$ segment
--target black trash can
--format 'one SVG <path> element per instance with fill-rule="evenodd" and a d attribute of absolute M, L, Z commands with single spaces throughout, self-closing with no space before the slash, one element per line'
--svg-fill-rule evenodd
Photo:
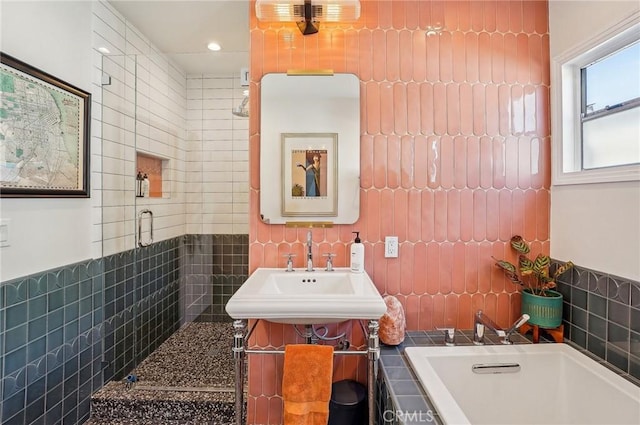
<path fill-rule="evenodd" d="M 367 395 L 366 387 L 362 384 L 353 380 L 342 380 L 333 383 L 330 403 L 329 408 L 329 416 L 328 425 L 366 425 L 367 419 Z"/>

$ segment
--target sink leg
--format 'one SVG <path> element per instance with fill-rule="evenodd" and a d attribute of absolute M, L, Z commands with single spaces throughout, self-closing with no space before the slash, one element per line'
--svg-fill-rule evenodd
<path fill-rule="evenodd" d="M 244 408 L 244 382 L 245 358 L 244 335 L 247 323 L 247 320 L 236 320 L 233 322 L 234 334 L 234 345 L 232 350 L 233 352 L 235 372 L 235 425 L 242 425 L 243 412 Z"/>
<path fill-rule="evenodd" d="M 376 405 L 376 396 L 375 392 L 377 381 L 377 375 L 378 361 L 380 354 L 378 330 L 379 328 L 379 324 L 377 320 L 370 320 L 368 327 L 368 362 L 367 366 L 368 376 L 367 384 L 368 400 L 368 425 L 375 425 L 377 412 Z"/>

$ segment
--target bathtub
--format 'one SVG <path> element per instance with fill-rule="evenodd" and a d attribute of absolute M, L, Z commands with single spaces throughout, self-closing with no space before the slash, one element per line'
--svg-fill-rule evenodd
<path fill-rule="evenodd" d="M 447 424 L 640 424 L 640 388 L 566 344 L 525 344 L 521 345 L 464 346 L 452 347 L 407 347 L 405 353 L 414 371 L 433 404 L 437 414 Z"/>

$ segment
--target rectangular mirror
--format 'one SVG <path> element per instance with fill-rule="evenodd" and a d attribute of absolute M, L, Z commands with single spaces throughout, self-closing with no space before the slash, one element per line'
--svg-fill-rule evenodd
<path fill-rule="evenodd" d="M 359 216 L 360 160 L 360 90 L 359 79 L 354 74 L 304 75 L 266 74 L 261 81 L 260 188 L 260 214 L 264 223 L 281 224 L 290 221 L 330 221 L 336 224 L 351 224 L 357 221 Z"/>

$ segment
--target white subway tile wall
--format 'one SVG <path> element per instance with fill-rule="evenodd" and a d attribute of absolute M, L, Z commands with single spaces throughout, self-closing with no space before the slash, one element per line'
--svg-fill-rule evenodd
<path fill-rule="evenodd" d="M 248 232 L 248 118 L 234 116 L 231 112 L 233 107 L 238 106 L 242 101 L 244 88 L 240 86 L 239 75 L 204 75 L 188 75 L 187 80 L 187 143 L 188 147 L 187 162 L 186 214 L 186 233 L 191 234 L 244 234 Z"/>
<path fill-rule="evenodd" d="M 93 31 L 94 63 L 92 119 L 92 156 L 93 240 L 94 250 L 105 256 L 135 248 L 136 213 L 148 207 L 154 214 L 154 240 L 161 241 L 187 233 L 248 234 L 248 119 L 232 116 L 231 109 L 242 101 L 243 92 L 238 75 L 188 75 L 160 53 L 152 43 L 108 3 L 101 1 L 93 4 Z M 166 159 L 163 163 L 163 198 L 135 198 L 136 150 Z M 104 55 L 98 52 L 99 47 L 107 47 L 111 54 Z M 103 75 L 110 76 L 110 84 L 102 86 Z"/>

